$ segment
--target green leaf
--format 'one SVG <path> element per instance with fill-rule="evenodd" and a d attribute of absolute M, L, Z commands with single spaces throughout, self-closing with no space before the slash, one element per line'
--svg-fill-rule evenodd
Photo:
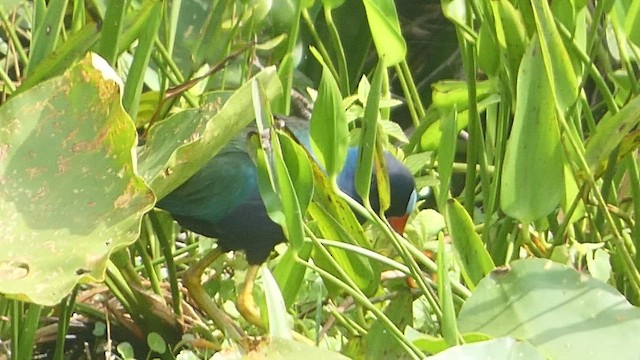
<path fill-rule="evenodd" d="M 372 37 L 379 57 L 387 67 L 395 65 L 405 60 L 407 49 L 405 41 L 402 36 L 394 1 L 392 0 L 363 0 Z"/>
<path fill-rule="evenodd" d="M 306 150 L 299 144 L 292 139 L 288 134 L 278 131 L 279 138 L 282 149 L 283 159 L 291 179 L 300 208 L 302 214 L 304 214 L 312 198 L 314 189 L 312 169 Z"/>
<path fill-rule="evenodd" d="M 627 36 L 631 42 L 633 42 L 636 46 L 640 46 L 640 4 L 637 0 L 630 3 L 629 11 L 625 17 L 624 26 L 624 30 Z"/>
<path fill-rule="evenodd" d="M 68 0 L 62 0 L 51 3 L 47 8 L 41 22 L 36 20 L 33 37 L 31 40 L 28 65 L 26 70 L 27 76 L 31 75 L 33 70 L 48 54 L 52 53 L 56 47 L 58 39 L 63 22 L 66 8 Z"/>
<path fill-rule="evenodd" d="M 291 330 L 288 320 L 288 316 L 282 294 L 273 276 L 267 267 L 261 267 L 261 276 L 263 281 L 268 312 L 269 326 L 269 334 L 272 338 L 291 339 Z"/>
<path fill-rule="evenodd" d="M 65 42 L 57 48 L 55 52 L 50 53 L 37 64 L 33 63 L 30 67 L 30 73 L 21 84 L 16 92 L 22 92 L 45 80 L 58 75 L 70 67 L 73 63 L 86 54 L 89 49 L 96 43 L 99 38 L 99 27 L 95 24 L 88 24 L 80 30 L 75 32 L 69 36 Z"/>
<path fill-rule="evenodd" d="M 327 66 L 323 64 L 323 69 L 317 97 L 312 114 L 310 127 L 311 145 L 313 150 L 329 177 L 333 181 L 342 168 L 346 159 L 348 140 L 348 126 L 345 113 L 342 107 L 342 100 L 338 86 Z"/>
<path fill-rule="evenodd" d="M 437 204 L 442 207 L 450 194 L 450 185 L 453 172 L 453 163 L 455 159 L 457 138 L 459 130 L 457 129 L 458 115 L 455 108 L 451 109 L 441 110 L 440 113 L 442 114 L 440 122 L 441 132 L 440 144 L 437 151 L 438 161 L 438 170 L 440 182 Z"/>
<path fill-rule="evenodd" d="M 104 22 L 101 28 L 101 36 L 100 41 L 97 47 L 97 51 L 109 64 L 114 65 L 117 59 L 118 51 L 118 43 L 121 38 L 120 34 L 122 29 L 123 21 L 127 3 L 124 1 L 116 1 L 107 3 L 106 10 L 104 16 Z M 152 21 L 156 21 L 158 19 L 152 19 Z"/>
<path fill-rule="evenodd" d="M 0 10 L 5 12 L 8 13 L 12 12 L 13 10 L 23 2 L 23 0 L 0 0 Z"/>
<path fill-rule="evenodd" d="M 640 121 L 640 96 L 635 96 L 615 114 L 607 116 L 600 120 L 591 136 L 589 137 L 585 146 L 585 159 L 591 170 L 596 174 L 602 174 L 607 165 L 607 161 L 613 150 L 617 148 L 623 140 L 637 125 Z"/>
<path fill-rule="evenodd" d="M 492 259 L 479 236 L 475 231 L 473 223 L 465 209 L 454 199 L 448 199 L 446 207 L 445 219 L 462 269 L 462 273 L 468 285 L 472 289 L 486 275 L 490 273 L 495 267 Z"/>
<path fill-rule="evenodd" d="M 365 248 L 371 249 L 371 245 L 355 215 L 343 199 L 334 192 L 328 179 L 316 163 L 312 162 L 315 188 L 313 200 L 308 209 L 310 214 L 324 238 L 338 240 Z M 335 260 L 357 286 L 368 296 L 372 295 L 378 288 L 380 272 L 379 266 L 368 259 L 354 253 L 337 248 L 328 248 Z M 340 277 L 336 270 L 323 255 L 320 251 L 315 251 L 313 257 L 314 261 L 319 266 L 334 275 Z M 324 282 L 328 289 L 334 292 L 338 290 L 330 283 Z"/>
<path fill-rule="evenodd" d="M 147 344 L 151 350 L 159 354 L 163 354 L 165 353 L 167 349 L 167 345 L 161 335 L 155 332 L 152 332 L 147 335 Z"/>
<path fill-rule="evenodd" d="M 296 250 L 291 247 L 289 247 L 273 270 L 273 276 L 276 280 L 282 293 L 286 308 L 291 307 L 296 299 L 305 277 L 307 267 L 295 260 L 298 258 L 305 261 L 309 259 L 313 247 L 310 242 L 305 242 L 300 250 Z"/>
<path fill-rule="evenodd" d="M 490 2 L 494 9 L 494 16 L 496 16 L 496 29 L 498 41 L 500 45 L 502 58 L 506 60 L 507 75 L 510 81 L 511 86 L 511 90 L 514 94 L 517 85 L 516 80 L 519 67 L 525 52 L 528 41 L 525 27 L 522 18 L 522 14 L 516 10 L 512 3 L 506 0 Z"/>
<path fill-rule="evenodd" d="M 289 340 L 278 338 L 272 338 L 261 343 L 246 355 L 246 359 L 281 360 L 297 360 L 301 359 L 310 360 L 347 360 L 350 359 L 336 352 L 324 349 L 293 340 Z"/>
<path fill-rule="evenodd" d="M 490 77 L 494 77 L 497 76 L 500 63 L 499 49 L 498 44 L 492 31 L 491 23 L 487 21 L 483 21 L 480 26 L 480 29 L 478 37 L 477 55 L 478 61 L 478 67 Z"/>
<path fill-rule="evenodd" d="M 156 3 L 154 8 L 151 10 L 148 23 L 141 31 L 133 60 L 127 75 L 123 97 L 123 105 L 127 111 L 133 118 L 137 120 L 137 115 L 144 83 L 144 74 L 149 68 L 149 61 L 163 14 L 162 10 L 163 8 L 161 3 Z"/>
<path fill-rule="evenodd" d="M 640 328 L 640 309 L 633 306 L 615 289 L 606 283 L 591 278 L 569 267 L 544 259 L 532 259 L 513 261 L 510 267 L 499 268 L 482 280 L 460 311 L 458 319 L 460 330 L 467 332 L 478 331 L 497 337 L 509 336 L 527 341 L 544 353 L 547 358 L 558 359 L 605 359 L 614 354 L 616 358 L 637 358 L 640 354 L 636 341 Z"/>
<path fill-rule="evenodd" d="M 339 7 L 346 1 L 344 0 L 322 0 L 322 2 L 323 6 L 328 8 L 330 9 L 334 9 Z"/>
<path fill-rule="evenodd" d="M 306 209 L 302 209 L 294 185 L 293 179 L 284 160 L 282 147 L 280 142 L 281 138 L 277 133 L 272 133 L 271 141 L 275 168 L 275 175 L 277 193 L 280 197 L 286 221 L 285 233 L 290 244 L 296 249 L 300 249 L 304 240 L 303 220 L 302 218 Z M 310 174 L 309 164 L 307 160 L 306 167 L 307 173 L 301 174 L 301 179 L 307 180 L 306 187 L 302 185 L 299 188 L 300 191 L 308 190 L 308 194 L 303 194 L 306 198 L 307 204 L 313 191 L 312 182 L 309 182 L 310 178 L 304 178 Z M 298 169 L 302 168 L 299 163 Z M 292 142 L 292 139 L 285 138 Z M 288 146 L 295 146 L 291 144 Z"/>
<path fill-rule="evenodd" d="M 79 30 L 67 35 L 66 40 L 55 48 L 55 51 L 49 52 L 37 63 L 29 63 L 29 74 L 21 84 L 17 92 L 22 92 L 43 81 L 52 77 L 60 74 L 67 69 L 75 62 L 82 58 L 93 45 L 100 40 L 102 34 L 98 25 L 94 23 L 88 23 Z M 119 52 L 123 51 L 134 41 L 141 29 L 146 24 L 155 4 L 159 2 L 158 0 L 146 1 L 138 8 L 127 15 L 123 27 L 124 31 L 121 35 L 122 41 L 119 42 Z"/>
<path fill-rule="evenodd" d="M 421 333 L 411 327 L 407 327 L 405 331 L 405 336 L 421 350 L 430 354 L 435 354 L 445 350 L 449 347 L 444 338 L 432 336 L 430 335 Z M 465 344 L 474 343 L 492 339 L 490 336 L 479 333 L 460 334 Z"/>
<path fill-rule="evenodd" d="M 466 128 L 468 124 L 468 92 L 466 88 L 466 83 L 457 81 L 442 81 L 433 85 L 433 110 L 444 110 L 445 115 L 449 108 L 455 107 L 458 112 L 458 117 L 456 133 Z M 420 137 L 420 149 L 424 151 L 435 151 L 439 148 L 442 134 L 440 112 L 433 111 L 429 116 L 433 116 L 435 120 L 428 126 L 424 130 Z M 478 111 L 482 112 L 490 105 L 498 103 L 501 99 L 498 93 L 498 87 L 496 82 L 492 80 L 478 82 L 477 87 Z"/>
<path fill-rule="evenodd" d="M 136 142 L 135 127 L 120 104 L 120 88 L 114 71 L 98 55 L 90 55 L 60 76 L 42 83 L 12 98 L 0 108 L 0 127 L 4 129 L 0 139 L 0 185 L 0 208 L 4 221 L 0 222 L 0 242 L 3 248 L 0 259 L 0 292 L 19 299 L 45 305 L 54 305 L 70 292 L 77 282 L 102 281 L 110 253 L 133 243 L 138 236 L 141 218 L 154 204 L 154 195 L 138 174 L 132 152 Z"/>
<path fill-rule="evenodd" d="M 453 295 L 451 287 L 451 279 L 449 278 L 450 264 L 449 255 L 445 249 L 445 243 L 444 236 L 440 235 L 438 239 L 437 261 L 438 267 L 438 296 L 440 300 L 440 306 L 442 310 L 441 331 L 443 337 L 446 343 L 450 346 L 459 345 L 459 340 L 458 338 L 459 334 L 457 327 L 455 310 L 453 302 Z"/>
<path fill-rule="evenodd" d="M 262 201 L 263 201 L 268 214 L 271 220 L 285 229 L 287 225 L 283 207 L 282 200 L 278 195 L 276 188 L 277 188 L 275 177 L 275 169 L 272 162 L 268 160 L 270 153 L 264 148 L 262 148 L 261 136 L 254 132 L 249 139 L 249 145 L 252 150 L 257 169 L 258 181 L 258 186 Z M 266 130 L 271 137 L 271 129 Z"/>
<path fill-rule="evenodd" d="M 120 342 L 116 347 L 117 350 L 120 355 L 124 360 L 128 360 L 135 359 L 135 353 L 133 347 L 130 343 L 126 342 Z"/>
<path fill-rule="evenodd" d="M 230 12 L 224 10 L 230 3 L 223 1 L 216 2 L 202 1 L 181 1 L 179 8 L 175 9 L 178 14 L 176 32 L 173 41 L 174 45 L 173 58 L 181 73 L 187 76 L 192 74 L 205 63 L 213 64 L 223 59 L 229 51 L 229 46 L 233 33 L 233 26 L 226 27 L 222 25 L 228 17 Z"/>
<path fill-rule="evenodd" d="M 380 354 L 384 354 L 384 357 L 388 359 L 402 359 L 407 355 L 406 350 L 400 343 L 389 338 L 388 330 L 381 320 L 377 319 L 370 328 L 366 336 L 366 359 L 375 359 L 380 357 Z M 400 329 L 402 329 L 413 324 L 413 315 L 412 308 L 413 296 L 406 288 L 404 291 L 399 291 L 395 297 L 388 304 L 384 311 L 385 315 Z"/>
<path fill-rule="evenodd" d="M 543 353 L 526 342 L 522 342 L 512 338 L 503 338 L 474 343 L 454 347 L 428 358 L 436 360 L 456 360 L 479 359 L 506 360 L 543 360 L 547 358 Z"/>
<path fill-rule="evenodd" d="M 547 215 L 559 204 L 564 192 L 563 167 L 561 144 L 555 109 L 548 104 L 554 103 L 551 88 L 544 70 L 544 64 L 538 41 L 534 39 L 531 43 L 519 70 L 516 104 L 513 127 L 507 145 L 502 176 L 501 193 L 501 207 L 506 214 L 523 222 L 530 222 Z"/>
<path fill-rule="evenodd" d="M 354 182 L 356 191 L 363 201 L 365 205 L 369 205 L 369 196 L 371 184 L 371 175 L 373 171 L 374 154 L 376 149 L 376 138 L 379 114 L 379 104 L 382 85 L 383 72 L 386 71 L 381 61 L 379 61 L 375 71 L 370 90 L 369 89 L 365 107 L 365 112 L 363 120 L 362 134 L 360 140 L 360 148 L 358 154 L 357 165 Z M 383 210 L 381 205 L 381 212 Z"/>
<path fill-rule="evenodd" d="M 539 42 L 539 51 L 541 51 L 544 64 L 544 69 L 549 82 L 554 102 L 558 110 L 563 114 L 575 103 L 578 97 L 579 85 L 578 79 L 575 73 L 568 53 L 565 48 L 555 23 L 553 15 L 550 10 L 548 2 L 544 1 L 531 1 L 532 5 Z M 542 76 L 542 71 L 535 76 Z"/>

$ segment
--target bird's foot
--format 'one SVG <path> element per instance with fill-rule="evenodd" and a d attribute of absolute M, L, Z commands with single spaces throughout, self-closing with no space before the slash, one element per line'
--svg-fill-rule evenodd
<path fill-rule="evenodd" d="M 238 341 L 245 337 L 245 335 L 241 328 L 223 311 L 214 303 L 206 292 L 201 282 L 201 278 L 206 268 L 222 254 L 221 250 L 213 249 L 183 273 L 182 278 L 184 286 L 188 291 L 189 295 L 199 309 L 205 313 L 211 320 L 231 338 Z"/>
<path fill-rule="evenodd" d="M 265 328 L 265 325 L 261 318 L 259 310 L 254 300 L 253 291 L 255 279 L 259 270 L 259 265 L 250 265 L 246 274 L 245 280 L 237 299 L 237 308 L 241 315 L 250 323 L 260 328 Z"/>

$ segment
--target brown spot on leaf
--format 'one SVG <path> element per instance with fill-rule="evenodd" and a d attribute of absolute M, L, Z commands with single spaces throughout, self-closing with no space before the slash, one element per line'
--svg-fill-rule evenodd
<path fill-rule="evenodd" d="M 31 167 L 33 168 L 28 168 L 25 170 L 27 173 L 30 179 L 32 179 L 39 175 L 40 174 L 46 172 L 47 169 L 45 168 L 41 168 Z"/>
<path fill-rule="evenodd" d="M 32 200 L 37 200 L 43 197 L 47 194 L 46 188 L 44 187 L 40 187 L 36 193 L 32 196 Z"/>
<path fill-rule="evenodd" d="M 110 130 L 106 127 L 104 127 L 93 141 L 89 142 L 88 141 L 84 141 L 76 143 L 72 146 L 72 150 L 74 153 L 83 152 L 90 152 L 97 151 L 102 145 L 102 144 L 107 137 Z"/>
<path fill-rule="evenodd" d="M 63 156 L 59 156 L 57 161 L 58 171 L 59 174 L 63 174 L 68 170 L 69 166 L 69 158 Z"/>
<path fill-rule="evenodd" d="M 117 87 L 114 81 L 110 80 L 105 80 L 107 81 L 100 81 L 98 85 L 99 97 L 102 101 L 109 101 L 116 92 Z"/>
<path fill-rule="evenodd" d="M 76 128 L 68 134 L 66 138 L 62 141 L 62 144 L 63 148 L 66 148 L 70 142 L 74 142 L 79 132 L 79 129 Z"/>
<path fill-rule="evenodd" d="M 128 206 L 132 199 L 135 193 L 135 189 L 132 183 L 129 183 L 126 190 L 125 190 L 124 194 L 120 195 L 114 202 L 114 207 L 117 208 L 124 208 Z"/>

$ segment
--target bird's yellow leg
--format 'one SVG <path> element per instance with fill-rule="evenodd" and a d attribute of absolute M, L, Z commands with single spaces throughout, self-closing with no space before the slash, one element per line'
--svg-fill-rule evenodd
<path fill-rule="evenodd" d="M 184 272 L 182 276 L 183 284 L 187 288 L 189 295 L 200 310 L 204 312 L 210 319 L 232 339 L 238 341 L 242 339 L 245 335 L 241 328 L 224 312 L 214 303 L 204 289 L 201 280 L 202 275 L 208 266 L 224 253 L 218 249 L 213 249 Z"/>
<path fill-rule="evenodd" d="M 259 310 L 254 301 L 253 290 L 256 277 L 261 265 L 250 265 L 247 270 L 245 280 L 238 296 L 237 303 L 238 310 L 240 313 L 248 322 L 261 328 L 265 328 L 264 322 L 261 319 Z"/>

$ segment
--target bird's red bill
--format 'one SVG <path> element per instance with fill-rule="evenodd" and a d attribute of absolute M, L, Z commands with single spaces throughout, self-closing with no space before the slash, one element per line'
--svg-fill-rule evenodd
<path fill-rule="evenodd" d="M 408 214 L 400 217 L 390 217 L 389 216 L 388 221 L 392 228 L 398 233 L 402 235 L 404 231 L 409 216 Z"/>

